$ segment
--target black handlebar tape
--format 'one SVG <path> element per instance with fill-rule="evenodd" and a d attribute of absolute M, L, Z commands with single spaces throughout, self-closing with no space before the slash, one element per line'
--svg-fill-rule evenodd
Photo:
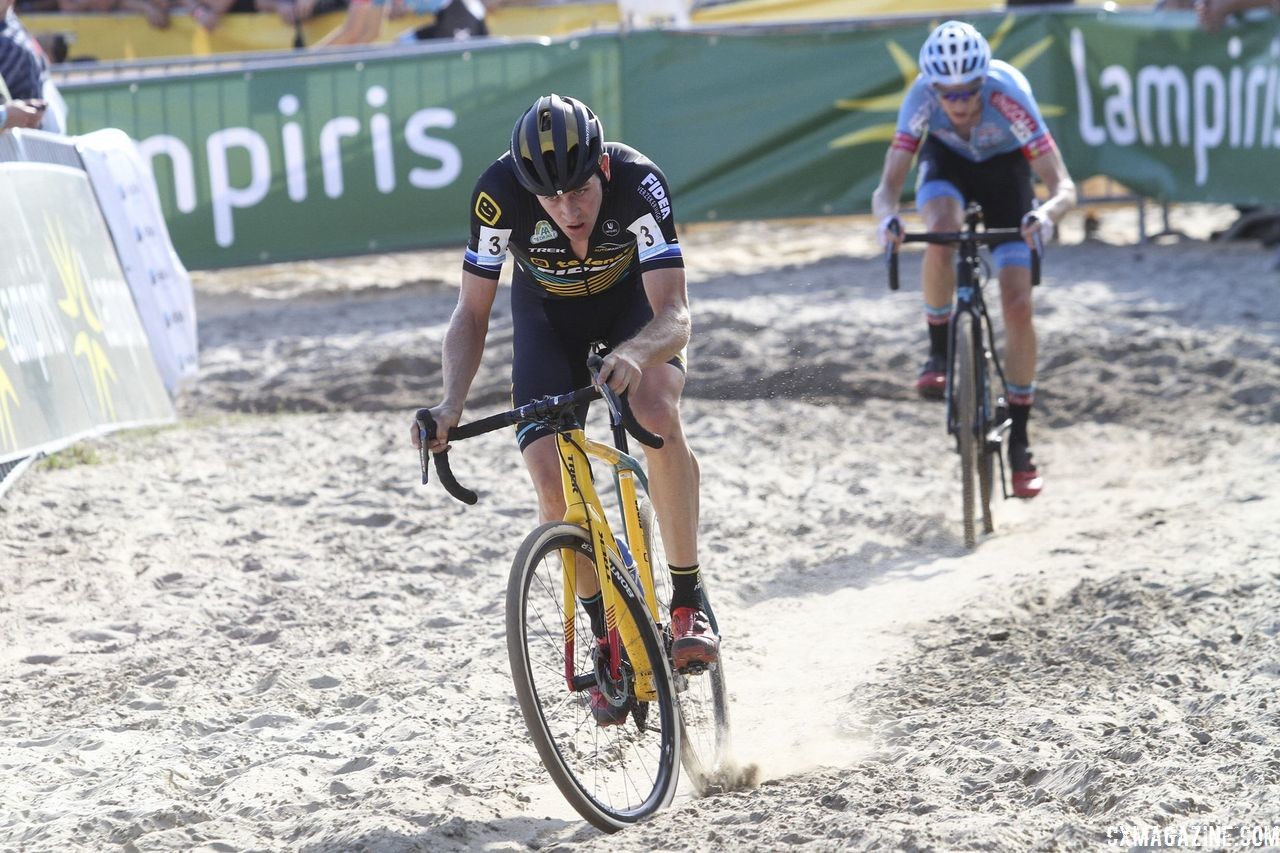
<path fill-rule="evenodd" d="M 642 444 L 654 449 L 661 449 L 665 443 L 664 439 L 643 427 L 637 420 L 631 410 L 626 395 L 619 395 L 606 385 L 601 385 L 601 390 L 614 404 L 620 414 L 623 426 L 629 434 Z M 602 366 L 603 360 L 599 355 L 592 353 L 587 360 L 587 365 L 594 378 Z"/>
<path fill-rule="evenodd" d="M 475 504 L 478 499 L 477 495 L 459 484 L 451 470 L 446 451 L 434 454 L 435 466 L 442 484 L 453 497 L 469 505 Z M 420 458 L 422 473 L 422 484 L 427 484 L 429 480 L 429 444 L 435 435 L 436 423 L 429 409 L 424 408 L 417 411 L 415 417 L 419 430 L 420 444 Z M 449 438 L 457 438 L 459 429 L 450 429 Z"/>
<path fill-rule="evenodd" d="M 448 434 L 448 441 L 461 440 L 471 438 L 508 426 L 513 422 L 509 412 L 504 412 L 462 425 L 451 428 Z"/>
<path fill-rule="evenodd" d="M 886 263 L 888 268 L 889 284 L 890 291 L 897 291 L 899 287 L 898 245 L 894 244 L 889 247 L 887 251 Z M 902 234 L 901 222 L 896 220 L 892 224 L 890 230 L 892 230 L 895 236 Z"/>
<path fill-rule="evenodd" d="M 1040 252 L 1035 248 L 1031 248 L 1030 262 L 1031 282 L 1033 287 L 1039 285 L 1041 277 L 1041 261 Z"/>
<path fill-rule="evenodd" d="M 620 399 L 621 405 L 622 422 L 628 433 L 642 444 L 654 449 L 661 449 L 666 441 L 660 436 L 651 432 L 642 426 L 635 418 L 625 396 Z"/>
<path fill-rule="evenodd" d="M 448 493 L 461 502 L 468 505 L 473 505 L 477 503 L 478 497 L 476 493 L 460 485 L 452 473 L 450 464 L 447 457 L 449 450 L 434 454 L 435 465 L 440 480 Z"/>

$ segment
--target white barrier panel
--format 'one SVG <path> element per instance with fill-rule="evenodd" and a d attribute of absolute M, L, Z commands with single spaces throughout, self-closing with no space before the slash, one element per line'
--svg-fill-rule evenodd
<path fill-rule="evenodd" d="M 118 129 L 104 129 L 73 139 L 97 196 L 102 213 L 111 232 L 126 280 L 129 284 L 164 385 L 173 396 L 197 377 L 198 347 L 195 305 L 189 274 L 172 246 L 151 172 L 141 158 L 132 139 Z"/>
<path fill-rule="evenodd" d="M 118 428 L 173 421 L 174 411 L 157 370 L 151 349 L 88 177 L 82 169 L 64 164 L 67 144 L 37 131 L 4 141 L 11 159 L 0 162 L 0 287 L 0 464 L 60 448 L 77 439 Z M 26 162 L 12 158 L 30 140 L 33 149 L 50 148 L 43 162 Z"/>

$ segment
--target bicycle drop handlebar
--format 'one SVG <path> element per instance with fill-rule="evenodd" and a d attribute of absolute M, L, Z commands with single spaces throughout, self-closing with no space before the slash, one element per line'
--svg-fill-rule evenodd
<path fill-rule="evenodd" d="M 992 245 L 1008 241 L 1012 236 L 1022 240 L 1021 230 L 1017 228 L 998 228 L 979 231 L 972 229 L 956 232 L 910 232 L 902 234 L 902 241 L 906 243 L 916 242 L 921 243 L 970 245 L 974 247 L 981 245 Z M 895 291 L 899 289 L 898 262 L 897 245 L 892 245 L 885 250 L 889 281 L 889 289 Z M 1030 268 L 1032 285 L 1036 286 L 1040 283 L 1041 273 L 1041 255 L 1043 250 L 1039 235 L 1035 236 L 1036 246 L 1031 249 L 1031 264 Z"/>
<path fill-rule="evenodd" d="M 451 442 L 474 437 L 516 424 L 531 422 L 556 422 L 579 405 L 604 398 L 609 403 L 612 416 L 618 419 L 630 435 L 644 445 L 657 449 L 663 447 L 664 439 L 646 429 L 636 420 L 624 395 L 619 395 L 606 385 L 594 384 L 562 395 L 540 398 L 522 406 L 449 429 L 447 440 Z M 436 422 L 428 408 L 419 408 L 415 415 L 420 441 L 420 459 L 423 485 L 429 481 L 429 455 L 433 456 L 437 473 L 441 482 L 450 495 L 467 505 L 474 505 L 479 500 L 475 492 L 462 486 L 454 476 L 448 458 L 449 449 L 430 455 L 428 444 L 436 429 Z M 593 379 L 597 379 L 603 360 L 594 354 L 587 360 Z"/>

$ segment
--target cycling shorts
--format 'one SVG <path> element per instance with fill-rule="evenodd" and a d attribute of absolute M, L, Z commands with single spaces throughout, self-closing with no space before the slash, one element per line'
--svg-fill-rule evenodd
<path fill-rule="evenodd" d="M 916 197 L 917 209 L 934 198 L 945 196 L 954 197 L 963 208 L 971 201 L 977 201 L 983 209 L 983 221 L 988 228 L 1015 228 L 1020 226 L 1023 216 L 1036 205 L 1030 166 L 1021 151 L 1004 153 L 980 162 L 969 161 L 930 136 L 920 148 Z M 1007 266 L 1029 266 L 1030 255 L 1025 242 L 1014 236 L 992 247 L 997 269 Z"/>
<path fill-rule="evenodd" d="M 522 405 L 540 397 L 559 395 L 590 384 L 590 376 L 586 366 L 591 344 L 598 341 L 611 349 L 631 338 L 654 317 L 643 287 L 638 282 L 629 286 L 624 283 L 594 295 L 562 299 L 547 299 L 528 286 L 513 284 L 511 291 L 513 323 L 512 406 Z M 547 426 L 523 423 L 517 430 L 517 441 L 522 451 L 537 439 L 553 433 Z M 583 404 L 575 410 L 577 427 L 585 424 L 589 404 Z M 667 362 L 685 372 L 684 352 Z"/>

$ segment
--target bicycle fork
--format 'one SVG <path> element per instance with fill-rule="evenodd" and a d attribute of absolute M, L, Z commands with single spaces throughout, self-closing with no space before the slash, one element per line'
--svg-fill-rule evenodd
<path fill-rule="evenodd" d="M 1004 456 L 1002 452 L 1005 436 L 1013 426 L 1007 402 L 1007 389 L 997 395 L 994 411 L 990 408 L 989 389 L 994 371 L 1003 390 L 1006 383 L 1001 365 L 995 355 L 994 333 L 984 304 L 972 300 L 972 287 L 957 287 L 958 301 L 952 320 L 949 338 L 950 351 L 947 363 L 946 402 L 948 414 L 948 431 L 959 441 L 959 432 L 967 418 L 975 413 L 958 413 L 953 395 L 957 328 L 954 318 L 965 312 L 973 317 L 974 353 L 982 361 L 981 365 L 975 365 L 978 383 L 977 392 L 982 410 L 978 422 L 962 427 L 974 430 L 983 443 L 985 452 L 994 454 L 999 461 L 1002 496 L 1007 499 L 1008 493 Z"/>
<path fill-rule="evenodd" d="M 647 654 L 631 612 L 620 595 L 632 596 L 638 589 L 624 576 L 627 571 L 620 558 L 622 553 L 612 532 L 599 510 L 600 502 L 591 479 L 589 458 L 583 448 L 588 443 L 582 430 L 571 430 L 556 435 L 562 466 L 562 482 L 566 504 L 565 521 L 586 529 L 592 540 L 595 572 L 600 584 L 610 650 L 609 675 L 612 680 L 623 680 L 621 649 L 625 649 L 633 670 L 636 697 L 643 702 L 657 699 L 652 663 Z M 574 674 L 574 651 L 577 574 L 579 555 L 561 550 L 561 558 L 564 575 L 565 651 L 565 674 L 570 690 L 580 690 L 595 684 L 594 676 L 587 678 L 588 683 L 580 684 Z M 610 553 L 620 557 L 616 564 L 609 560 Z M 634 483 L 630 483 L 632 496 L 634 502 Z M 645 590 L 642 595 L 649 595 L 651 590 Z"/>

